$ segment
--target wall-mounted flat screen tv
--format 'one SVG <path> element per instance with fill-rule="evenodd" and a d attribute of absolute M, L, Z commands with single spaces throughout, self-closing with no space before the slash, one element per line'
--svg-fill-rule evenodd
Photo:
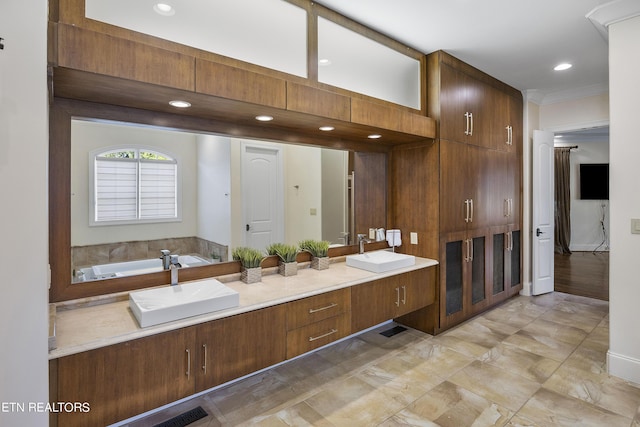
<path fill-rule="evenodd" d="M 580 164 L 580 174 L 579 178 L 580 186 L 580 199 L 585 200 L 609 200 L 609 164 Z"/>

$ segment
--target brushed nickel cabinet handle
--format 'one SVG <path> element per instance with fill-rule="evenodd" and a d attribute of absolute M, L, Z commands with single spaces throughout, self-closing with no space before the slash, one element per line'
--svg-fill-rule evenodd
<path fill-rule="evenodd" d="M 326 333 L 316 337 L 309 337 L 309 342 L 312 342 L 319 339 L 329 336 L 338 332 L 338 330 L 336 329 L 331 329 L 330 331 Z"/>
<path fill-rule="evenodd" d="M 474 212 L 474 203 L 473 199 L 469 199 L 470 201 L 470 217 L 469 222 L 473 222 Z"/>
<path fill-rule="evenodd" d="M 465 135 L 470 135 L 470 113 L 466 111 L 464 115 L 466 119 L 466 124 Z"/>
<path fill-rule="evenodd" d="M 309 314 L 312 314 L 318 312 L 336 307 L 339 304 L 335 303 L 331 303 L 330 305 L 323 307 L 315 309 L 309 309 Z"/>
<path fill-rule="evenodd" d="M 407 298 L 406 291 L 406 286 L 402 286 L 403 292 L 403 297 L 402 301 L 403 305 L 406 305 L 406 296 Z"/>
<path fill-rule="evenodd" d="M 470 117 L 470 130 L 469 135 L 471 136 L 473 135 L 474 121 L 473 117 L 473 113 L 469 113 Z"/>
<path fill-rule="evenodd" d="M 207 345 L 205 344 L 202 345 L 203 351 L 203 364 L 202 368 L 204 372 L 205 375 L 207 371 Z"/>
<path fill-rule="evenodd" d="M 188 380 L 190 377 L 191 365 L 190 350 L 188 349 L 186 349 L 187 361 L 187 369 L 186 374 Z"/>
<path fill-rule="evenodd" d="M 395 305 L 399 307 L 400 303 L 400 288 L 398 287 L 395 288 L 397 294 L 396 296 L 396 300 Z"/>

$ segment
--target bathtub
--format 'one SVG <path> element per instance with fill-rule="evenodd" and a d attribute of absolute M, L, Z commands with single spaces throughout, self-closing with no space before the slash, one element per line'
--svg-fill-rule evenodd
<path fill-rule="evenodd" d="M 76 281 L 103 279 L 129 276 L 162 271 L 163 270 L 162 261 L 160 258 L 149 259 L 121 262 L 96 265 L 79 269 L 80 274 L 77 274 Z M 206 265 L 210 264 L 211 262 L 199 256 L 193 255 L 179 255 L 178 260 L 182 267 L 188 267 Z"/>

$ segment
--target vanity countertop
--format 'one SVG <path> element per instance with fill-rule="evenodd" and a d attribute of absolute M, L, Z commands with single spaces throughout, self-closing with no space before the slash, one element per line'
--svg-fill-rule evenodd
<path fill-rule="evenodd" d="M 347 266 L 345 262 L 332 262 L 329 269 L 319 271 L 306 267 L 307 263 L 300 264 L 297 275 L 286 277 L 276 274 L 264 274 L 260 283 L 246 284 L 238 280 L 239 274 L 217 278 L 228 286 L 239 293 L 240 303 L 238 307 L 183 319 L 145 328 L 141 328 L 130 310 L 127 293 L 107 297 L 109 302 L 104 302 L 105 297 L 58 303 L 56 317 L 56 338 L 57 348 L 49 352 L 49 359 L 54 359 L 69 355 L 202 323 L 291 301 L 396 275 L 407 272 L 437 265 L 437 261 L 431 259 L 416 257 L 415 265 L 381 273 L 375 273 Z"/>

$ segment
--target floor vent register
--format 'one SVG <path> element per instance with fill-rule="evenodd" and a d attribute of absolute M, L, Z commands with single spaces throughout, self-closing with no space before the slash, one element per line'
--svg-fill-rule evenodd
<path fill-rule="evenodd" d="M 392 328 L 382 332 L 380 332 L 380 334 L 386 337 L 390 337 L 407 330 L 408 329 L 402 326 L 396 326 Z"/>
<path fill-rule="evenodd" d="M 184 427 L 192 423 L 208 416 L 208 413 L 200 406 L 199 406 L 189 411 L 185 412 L 170 419 L 154 426 L 155 427 Z"/>

